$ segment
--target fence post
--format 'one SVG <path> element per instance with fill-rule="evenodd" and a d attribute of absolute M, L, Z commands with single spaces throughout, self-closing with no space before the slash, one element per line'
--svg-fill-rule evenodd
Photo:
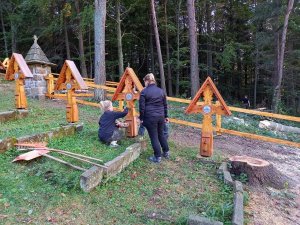
<path fill-rule="evenodd" d="M 122 111 L 123 111 L 124 103 L 124 101 L 123 100 L 119 100 L 119 110 Z"/>
<path fill-rule="evenodd" d="M 216 133 L 217 135 L 221 135 L 222 133 L 220 131 L 221 125 L 222 127 L 222 116 L 218 114 L 216 114 Z M 220 102 L 218 101 L 216 101 L 216 105 L 220 105 Z"/>
<path fill-rule="evenodd" d="M 47 79 L 47 95 L 48 95 L 47 97 L 51 98 L 51 96 L 54 92 L 54 77 L 51 73 L 47 76 L 46 81 Z"/>

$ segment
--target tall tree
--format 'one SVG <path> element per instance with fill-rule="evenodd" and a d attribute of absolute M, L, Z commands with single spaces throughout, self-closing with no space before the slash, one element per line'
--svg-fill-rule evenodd
<path fill-rule="evenodd" d="M 168 22 L 167 6 L 168 0 L 165 0 L 164 3 L 164 10 L 165 28 L 165 32 L 166 56 L 167 68 L 168 90 L 168 95 L 171 96 L 173 95 L 172 86 L 172 78 L 171 71 L 170 54 L 169 39 Z"/>
<path fill-rule="evenodd" d="M 182 0 L 178 0 L 177 2 L 176 13 L 176 48 L 176 83 L 176 96 L 179 96 L 179 86 L 180 68 L 180 16 Z"/>
<path fill-rule="evenodd" d="M 293 8 L 294 2 L 294 0 L 289 0 L 288 3 L 287 9 L 285 14 L 283 27 L 282 30 L 281 40 L 279 45 L 278 48 L 279 49 L 278 54 L 279 54 L 277 58 L 278 58 L 277 63 L 278 72 L 276 81 L 275 86 L 273 98 L 273 108 L 274 112 L 278 112 L 278 108 L 281 97 L 281 88 L 283 73 L 283 64 L 284 60 L 285 48 L 287 32 L 288 25 L 289 19 L 290 14 Z"/>
<path fill-rule="evenodd" d="M 105 57 L 105 34 L 106 12 L 106 0 L 95 0 L 94 24 L 95 38 L 95 42 L 94 40 L 95 46 L 95 70 L 94 75 L 95 73 L 95 78 L 94 80 L 96 84 L 106 85 L 105 84 L 106 78 Z M 99 101 L 100 100 L 104 100 L 105 96 L 105 93 L 103 89 L 95 89 L 95 99 Z"/>
<path fill-rule="evenodd" d="M 188 19 L 189 33 L 190 54 L 190 74 L 191 88 L 191 92 L 192 98 L 196 94 L 199 88 L 199 75 L 198 58 L 198 54 L 197 35 L 196 24 L 195 13 L 195 9 L 194 0 L 187 0 Z"/>
<path fill-rule="evenodd" d="M 5 26 L 4 22 L 3 13 L 3 7 L 4 6 L 0 7 L 0 15 L 2 30 L 3 37 L 4 43 L 5 56 L 8 57 L 8 50 L 7 39 Z"/>
<path fill-rule="evenodd" d="M 63 23 L 64 29 L 63 29 L 64 31 L 65 43 L 67 59 L 69 60 L 71 59 L 70 48 L 68 32 L 68 21 L 67 23 L 68 18 L 71 14 L 71 5 L 69 3 L 65 3 L 64 5 L 63 12 Z"/>
<path fill-rule="evenodd" d="M 79 54 L 81 73 L 83 77 L 87 77 L 87 70 L 85 58 L 84 44 L 83 31 L 83 26 L 81 21 L 80 8 L 80 4 L 79 0 L 75 0 L 75 6 L 77 14 L 78 28 L 77 33 L 78 31 L 78 38 L 79 50 Z"/>
<path fill-rule="evenodd" d="M 164 91 L 166 93 L 165 77 L 164 73 L 163 62 L 161 50 L 159 35 L 157 23 L 155 7 L 155 3 L 154 0 L 151 0 L 151 7 L 152 19 L 152 23 L 154 30 L 155 39 L 156 43 L 156 47 L 158 56 L 159 67 L 160 73 L 160 85 L 161 87 Z"/>
<path fill-rule="evenodd" d="M 121 27 L 120 4 L 120 0 L 117 0 L 116 3 L 116 13 L 117 31 L 117 39 L 118 55 L 118 59 L 119 73 L 119 77 L 120 75 L 120 78 L 124 71 L 123 53 L 122 44 L 122 34 Z"/>

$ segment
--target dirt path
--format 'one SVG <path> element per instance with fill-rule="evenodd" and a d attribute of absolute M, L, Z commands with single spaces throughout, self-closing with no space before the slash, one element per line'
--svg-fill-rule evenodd
<path fill-rule="evenodd" d="M 247 186 L 246 187 L 250 195 L 250 200 L 248 205 L 246 208 L 246 216 L 249 220 L 249 224 L 258 225 L 300 225 L 300 149 L 271 143 L 254 140 L 228 135 L 223 135 L 214 137 L 214 147 L 215 151 L 220 153 L 226 157 L 234 155 L 245 155 L 264 159 L 272 163 L 280 172 L 289 177 L 291 186 L 286 190 L 278 190 L 270 188 L 255 188 Z M 195 128 L 180 126 L 175 126 L 171 132 L 170 137 L 176 144 L 184 146 L 199 148 L 200 140 L 200 130 Z"/>

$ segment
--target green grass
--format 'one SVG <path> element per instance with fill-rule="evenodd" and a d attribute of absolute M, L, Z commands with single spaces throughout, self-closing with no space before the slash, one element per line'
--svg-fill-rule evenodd
<path fill-rule="evenodd" d="M 197 149 L 181 148 L 171 143 L 172 156 L 170 161 L 165 161 L 159 165 L 150 164 L 146 159 L 151 153 L 150 149 L 118 176 L 108 181 L 103 185 L 98 187 L 92 192 L 88 194 L 82 192 L 79 187 L 79 177 L 82 172 L 73 170 L 58 163 L 45 158 L 40 158 L 30 162 L 20 163 L 14 163 L 10 162 L 18 153 L 15 149 L 0 155 L 1 170 L 0 175 L 0 206 L 1 214 L 9 216 L 2 222 L 9 224 L 16 224 L 25 221 L 33 221 L 38 224 L 45 224 L 52 219 L 60 223 L 75 220 L 77 224 L 170 224 L 170 220 L 176 224 L 186 224 L 186 218 L 191 214 L 198 214 L 222 221 L 226 224 L 230 224 L 232 212 L 232 191 L 230 187 L 226 186 L 220 181 L 216 179 L 216 167 L 212 165 L 203 165 L 196 160 Z M 152 213 L 169 220 L 150 219 Z"/>
<path fill-rule="evenodd" d="M 14 163 L 10 162 L 21 153 L 15 149 L 11 149 L 0 155 L 0 224 L 19 224 L 23 223 L 46 224 L 168 224 L 186 224 L 187 217 L 191 214 L 198 214 L 221 221 L 225 224 L 231 224 L 232 208 L 232 190 L 216 178 L 216 166 L 212 164 L 202 164 L 195 158 L 199 149 L 189 148 L 183 148 L 172 143 L 170 145 L 172 155 L 171 160 L 164 161 L 159 165 L 148 163 L 147 158 L 153 153 L 148 140 L 148 149 L 134 162 L 119 175 L 107 181 L 90 193 L 85 193 L 80 189 L 79 182 L 81 172 L 44 157 L 41 157 L 31 161 Z M 104 162 L 112 159 L 123 151 L 132 143 L 133 139 L 125 139 L 117 149 L 112 149 L 100 143 L 97 138 L 98 122 L 100 114 L 99 109 L 86 106 L 79 106 L 80 121 L 84 123 L 84 130 L 76 135 L 49 140 L 48 146 L 101 158 Z M 53 107 L 55 103 L 50 100 L 41 103 L 35 100 L 29 100 L 30 115 L 25 119 L 1 123 L 0 137 L 19 137 L 25 135 L 47 131 L 62 124 L 66 124 L 64 107 Z M 0 109 L 4 111 L 13 108 L 13 90 L 0 97 Z M 90 168 L 87 163 L 79 163 L 57 154 L 51 153 L 53 155 L 85 168 Z M 221 158 L 216 156 L 217 162 Z"/>

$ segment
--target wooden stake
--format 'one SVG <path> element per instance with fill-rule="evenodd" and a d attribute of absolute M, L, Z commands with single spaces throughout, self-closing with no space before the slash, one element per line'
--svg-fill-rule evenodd
<path fill-rule="evenodd" d="M 81 167 L 76 166 L 65 161 L 49 155 L 45 154 L 42 156 L 45 156 L 58 162 L 62 163 L 71 167 L 78 170 L 85 171 L 87 170 Z"/>

